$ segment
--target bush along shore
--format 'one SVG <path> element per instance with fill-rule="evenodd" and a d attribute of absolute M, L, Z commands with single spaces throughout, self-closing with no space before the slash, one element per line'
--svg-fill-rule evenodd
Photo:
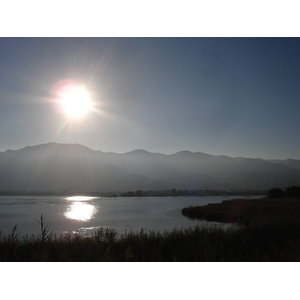
<path fill-rule="evenodd" d="M 225 229 L 219 226 L 213 227 L 206 227 L 198 226 L 182 229 L 160 232 L 142 230 L 136 233 L 131 231 L 121 235 L 113 229 L 101 229 L 95 232 L 89 237 L 84 237 L 80 235 L 68 234 L 58 236 L 52 233 L 50 228 L 45 224 L 45 219 L 42 214 L 39 221 L 40 235 L 21 236 L 16 225 L 7 236 L 0 232 L 0 261 L 27 261 L 31 262 L 36 261 L 53 262 L 68 261 L 139 262 L 165 262 L 202 261 L 213 262 L 228 261 L 232 262 L 239 261 L 249 262 L 254 261 L 300 261 L 300 197 L 276 198 L 267 198 L 259 199 L 240 199 L 226 200 L 221 203 L 195 207 L 187 207 L 182 210 L 182 214 L 192 219 L 202 219 L 227 223 L 237 223 L 241 226 Z"/>

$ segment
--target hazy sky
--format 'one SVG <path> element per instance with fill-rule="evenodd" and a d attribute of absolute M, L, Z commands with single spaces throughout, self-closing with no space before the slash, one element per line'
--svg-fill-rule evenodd
<path fill-rule="evenodd" d="M 300 158 L 300 140 L 299 136 L 300 120 L 300 38 L 0 38 L 0 151 L 21 149 L 26 146 L 51 142 L 83 144 L 95 150 L 122 153 L 137 149 L 169 154 L 183 150 L 198 151 L 216 155 L 270 158 Z M 52 92 L 54 86 L 63 79 L 70 79 L 85 85 L 90 92 L 97 109 L 88 113 L 80 120 L 71 120 L 57 109 Z"/>

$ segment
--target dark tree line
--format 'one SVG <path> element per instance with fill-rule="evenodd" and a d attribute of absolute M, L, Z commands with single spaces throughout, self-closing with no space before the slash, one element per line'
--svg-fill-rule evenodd
<path fill-rule="evenodd" d="M 280 198 L 289 197 L 287 198 L 294 197 L 300 197 L 300 187 L 298 186 L 290 186 L 285 189 L 285 191 L 280 188 L 273 188 L 268 191 L 267 196 L 270 198 Z"/>

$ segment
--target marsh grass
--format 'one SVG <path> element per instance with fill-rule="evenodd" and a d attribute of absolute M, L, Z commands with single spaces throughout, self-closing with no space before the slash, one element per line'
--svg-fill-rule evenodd
<path fill-rule="evenodd" d="M 243 261 L 247 262 L 256 261 L 300 261 L 300 199 L 294 199 L 284 203 L 268 199 L 260 199 L 247 204 L 234 201 L 223 203 L 221 208 L 215 205 L 209 205 L 210 215 L 220 219 L 223 210 L 223 221 L 225 213 L 228 221 L 228 214 L 231 219 L 236 219 L 242 225 L 237 228 L 224 229 L 218 226 L 203 227 L 199 226 L 187 228 L 178 228 L 163 232 L 142 230 L 138 232 L 129 231 L 124 234 L 119 234 L 113 229 L 100 229 L 88 237 L 75 234 L 54 235 L 46 224 L 43 215 L 38 222 L 40 226 L 40 234 L 21 237 L 16 225 L 8 236 L 0 233 L 0 261 L 81 261 L 88 262 L 92 261 L 109 262 L 199 262 Z"/>
<path fill-rule="evenodd" d="M 28 236 L 21 239 L 17 237 L 8 243 L 6 238 L 2 235 L 0 241 L 0 261 L 88 261 L 141 262 L 156 261 L 154 262 L 211 261 L 300 261 L 300 237 L 299 232 L 300 226 L 295 227 L 290 224 L 277 224 L 274 221 L 268 224 L 259 224 L 238 229 L 230 229 L 197 227 L 184 229 L 175 229 L 171 231 L 157 232 L 153 231 L 149 232 L 141 231 L 136 233 L 130 232 L 119 236 L 114 230 L 106 229 L 99 230 L 89 237 L 85 237 L 78 235 L 69 234 L 58 236 L 51 235 L 46 242 L 42 244 L 40 237 Z"/>
<path fill-rule="evenodd" d="M 204 219 L 208 221 L 214 221 L 226 223 L 236 223 L 244 225 L 248 225 L 250 222 L 254 223 L 260 220 L 271 220 L 273 219 L 279 221 L 288 218 L 289 221 L 300 220 L 300 198 L 278 199 L 263 198 L 261 199 L 241 199 L 225 200 L 221 203 L 214 204 L 210 204 L 203 206 L 192 206 L 182 209 L 182 214 L 191 219 Z"/>

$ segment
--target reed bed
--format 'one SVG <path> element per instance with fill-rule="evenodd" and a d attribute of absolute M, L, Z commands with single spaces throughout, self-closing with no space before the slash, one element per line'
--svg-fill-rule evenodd
<path fill-rule="evenodd" d="M 32 262 L 165 262 L 217 262 L 228 261 L 232 262 L 239 261 L 300 261 L 300 227 L 299 222 L 292 222 L 288 219 L 283 220 L 267 219 L 258 221 L 248 226 L 243 226 L 237 229 L 230 228 L 225 230 L 219 227 L 193 227 L 185 229 L 175 229 L 171 231 L 158 232 L 152 231 L 129 232 L 121 235 L 111 229 L 100 229 L 87 238 L 77 234 L 67 234 L 58 236 L 51 233 L 50 229 L 43 225 L 44 221 L 41 216 L 41 233 L 36 236 L 20 236 L 16 225 L 8 235 L 0 234 L 0 261 Z"/>
<path fill-rule="evenodd" d="M 87 237 L 76 234 L 55 235 L 45 223 L 43 214 L 38 221 L 40 228 L 40 235 L 21 235 L 16 225 L 9 234 L 0 233 L 0 261 L 35 262 L 60 262 L 64 261 L 75 262 L 220 262 L 225 261 L 234 262 L 239 261 L 248 262 L 259 261 L 263 262 L 270 261 L 300 261 L 300 198 L 282 199 L 264 199 L 245 200 L 241 199 L 227 200 L 219 204 L 210 204 L 205 206 L 183 208 L 182 213 L 188 217 L 225 222 L 237 222 L 241 226 L 225 229 L 219 226 L 180 228 L 176 228 L 170 231 L 159 232 L 142 230 L 138 232 L 130 231 L 124 234 L 119 234 L 113 229 L 102 228 L 96 231 L 91 236 Z"/>

